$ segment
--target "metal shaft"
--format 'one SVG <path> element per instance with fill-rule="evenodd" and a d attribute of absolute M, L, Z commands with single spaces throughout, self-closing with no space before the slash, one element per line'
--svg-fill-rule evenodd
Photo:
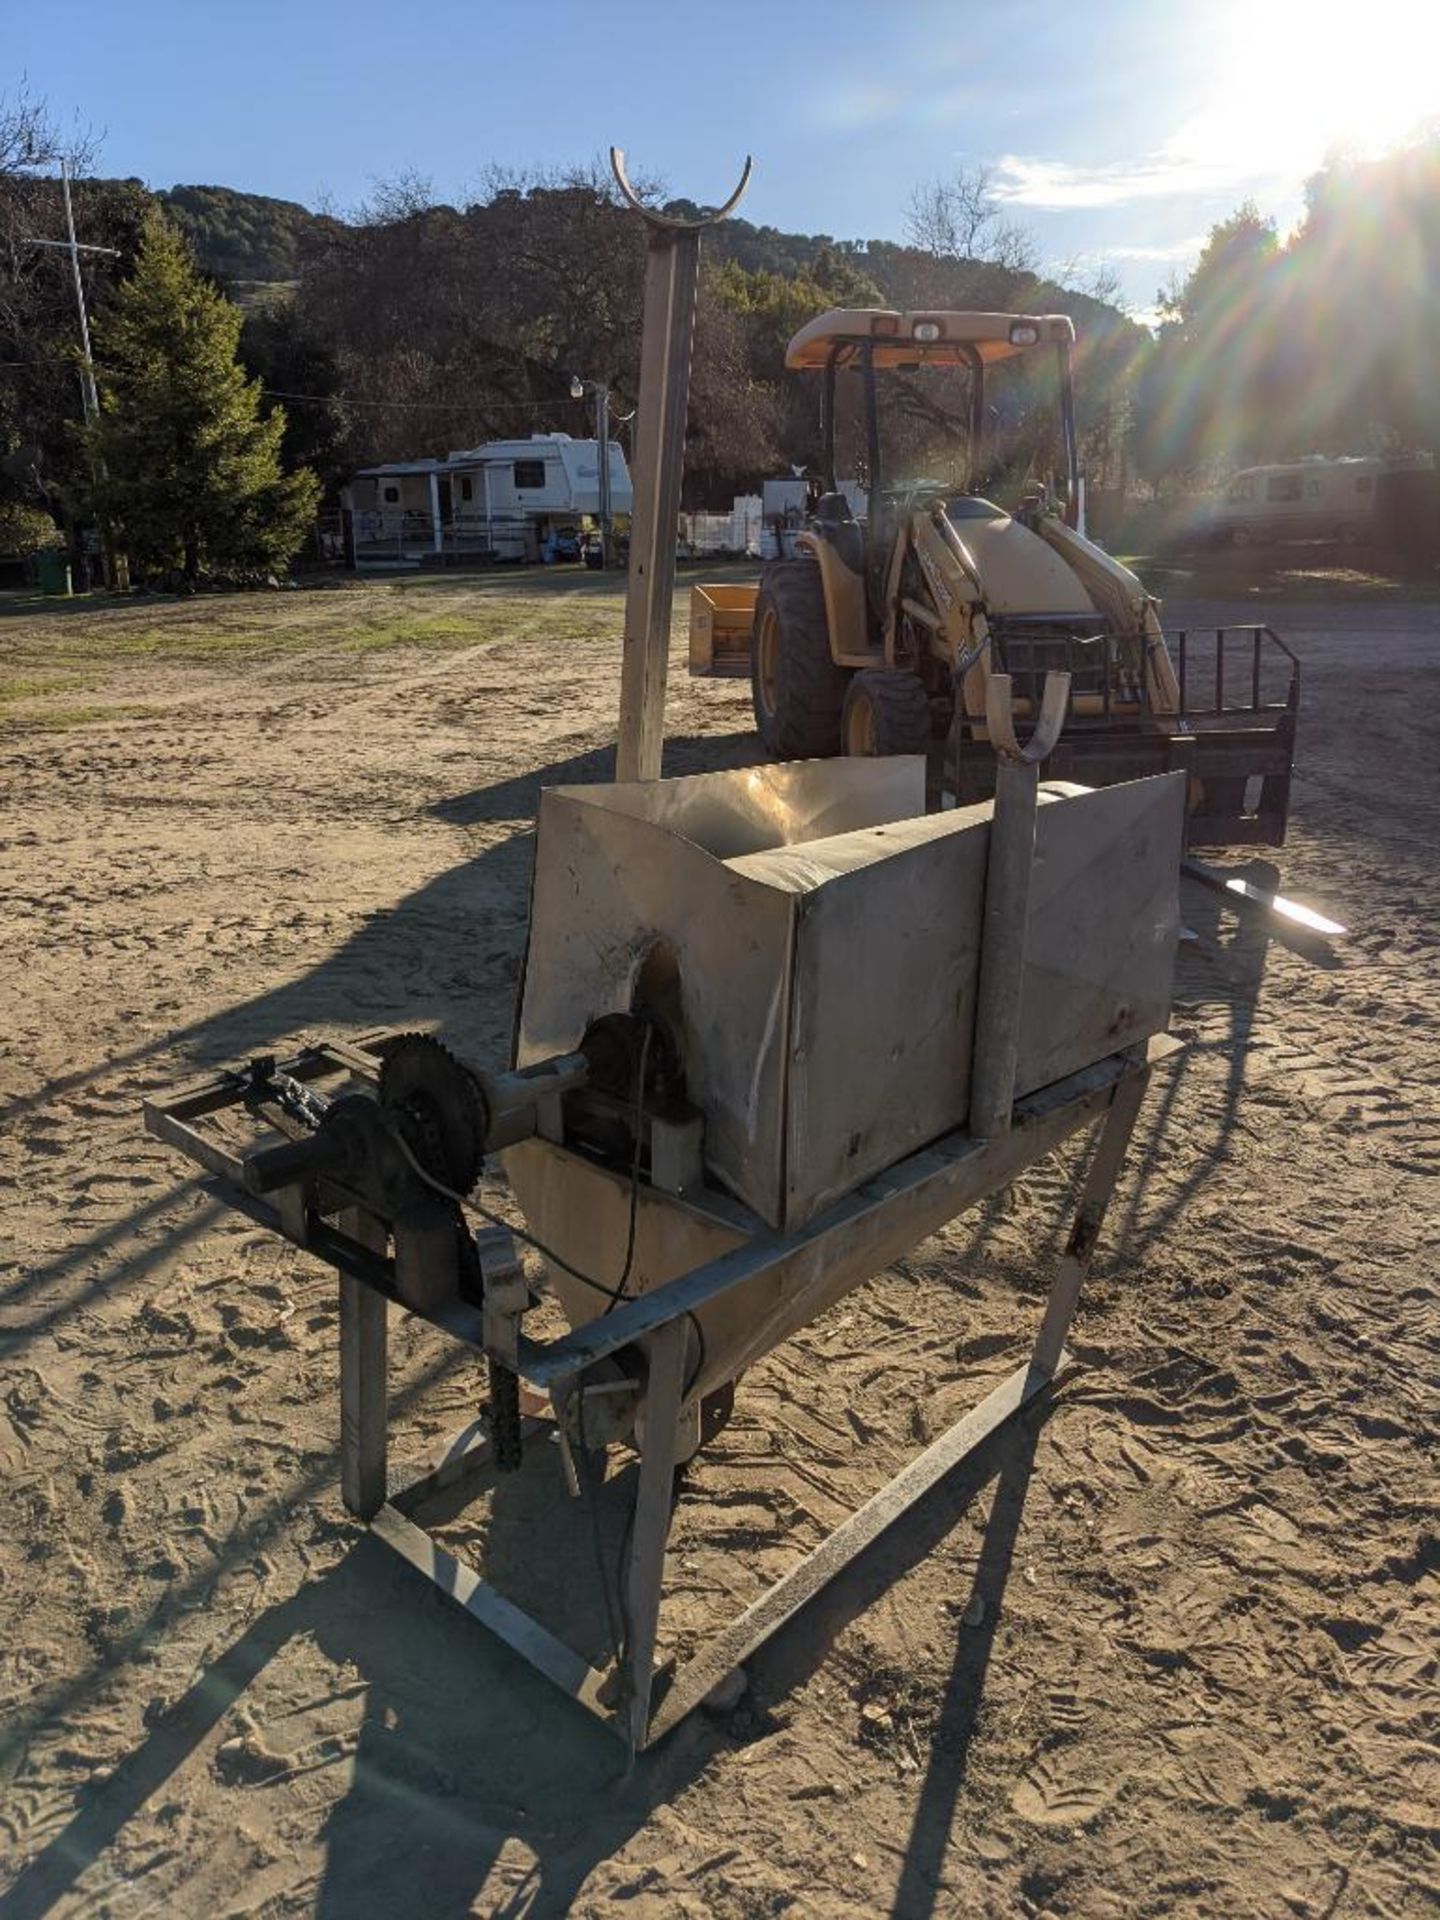
<path fill-rule="evenodd" d="M 1008 674 L 992 673 L 986 683 L 987 729 L 996 753 L 996 788 L 990 832 L 972 1064 L 969 1130 L 976 1139 L 992 1139 L 1009 1131 L 1014 1099 L 1040 767 L 1060 736 L 1068 706 L 1070 674 L 1050 670 L 1046 677 L 1038 719 L 1029 742 L 1022 748 L 1015 736 L 1011 680 Z"/>
<path fill-rule="evenodd" d="M 660 776 L 676 550 L 699 248 L 699 229 L 647 226 L 647 259 L 631 540 L 625 618 L 617 776 L 620 781 L 656 779 Z"/>

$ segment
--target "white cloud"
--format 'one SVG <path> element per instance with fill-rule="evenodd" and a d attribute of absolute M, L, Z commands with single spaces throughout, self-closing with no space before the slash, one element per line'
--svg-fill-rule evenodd
<path fill-rule="evenodd" d="M 1221 192 L 1234 188 L 1255 176 L 1250 166 L 1203 158 L 1170 144 L 1164 149 L 1126 161 L 1097 166 L 1080 166 L 1060 161 L 1006 154 L 996 163 L 995 197 L 1010 204 L 1048 211 L 1119 206 L 1137 201 Z"/>
<path fill-rule="evenodd" d="M 1172 243 L 1149 245 L 1118 245 L 1107 248 L 1105 258 L 1142 262 L 1178 262 L 1198 255 L 1206 244 L 1206 235 L 1198 234 Z"/>
<path fill-rule="evenodd" d="M 1080 165 L 1042 157 L 1006 154 L 996 163 L 995 195 L 1010 204 L 1046 211 L 1122 206 L 1138 201 L 1233 194 L 1241 190 L 1293 188 L 1321 158 L 1313 134 L 1306 140 L 1269 133 L 1246 130 L 1231 112 L 1211 111 L 1194 115 L 1157 148 L 1124 160 L 1095 165 Z"/>

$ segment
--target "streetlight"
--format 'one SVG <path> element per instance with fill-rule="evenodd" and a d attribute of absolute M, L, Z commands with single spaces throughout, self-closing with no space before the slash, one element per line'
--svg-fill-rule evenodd
<path fill-rule="evenodd" d="M 609 565 L 611 534 L 610 440 L 609 423 L 610 391 L 603 382 L 585 381 L 577 374 L 572 374 L 569 388 L 571 399 L 582 401 L 587 391 L 594 395 L 597 454 L 597 506 L 602 568 Z"/>

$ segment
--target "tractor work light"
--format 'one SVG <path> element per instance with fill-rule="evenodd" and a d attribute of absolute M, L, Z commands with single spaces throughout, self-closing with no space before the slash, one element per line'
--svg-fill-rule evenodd
<path fill-rule="evenodd" d="M 1039 329 L 1032 325 L 1014 325 L 1009 332 L 1009 339 L 1012 345 L 1023 347 L 1035 345 L 1039 339 Z"/>
<path fill-rule="evenodd" d="M 918 342 L 930 343 L 940 340 L 942 328 L 937 321 L 920 321 L 915 323 L 912 329 L 912 338 Z"/>

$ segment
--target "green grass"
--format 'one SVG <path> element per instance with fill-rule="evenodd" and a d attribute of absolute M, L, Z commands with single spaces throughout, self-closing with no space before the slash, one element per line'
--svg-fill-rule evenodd
<path fill-rule="evenodd" d="M 103 684 L 122 696 L 159 668 L 280 667 L 312 657 L 398 654 L 440 655 L 482 646 L 562 642 L 582 652 L 597 646 L 617 647 L 623 623 L 623 575 L 598 576 L 575 570 L 568 573 L 457 574 L 421 580 L 373 581 L 292 593 L 69 601 L 33 601 L 0 622 L 0 712 L 10 727 L 20 723 L 49 727 L 86 724 L 103 713 L 41 706 L 46 697 Z M 677 616 L 684 619 L 684 589 L 677 593 Z"/>
<path fill-rule="evenodd" d="M 512 659 L 530 645 L 564 645 L 584 662 L 602 649 L 617 655 L 623 626 L 625 577 L 570 568 L 455 573 L 370 579 L 293 592 L 159 598 L 34 601 L 0 620 L 0 715 L 39 726 L 84 725 L 107 710 L 45 703 L 101 685 L 113 696 L 146 695 L 149 670 L 173 667 L 300 670 L 308 656 L 443 655 L 476 647 L 506 649 Z M 1173 603 L 1188 598 L 1249 599 L 1260 604 L 1324 600 L 1378 603 L 1440 598 L 1440 580 L 1414 580 L 1362 567 L 1315 567 L 1304 552 L 1294 555 L 1197 557 L 1192 561 L 1141 555 L 1126 557 L 1153 591 Z M 703 579 L 754 579 L 753 563 L 699 561 L 677 568 L 674 614 L 677 633 L 687 619 L 690 586 Z"/>
<path fill-rule="evenodd" d="M 71 692 L 94 683 L 84 675 L 65 673 L 40 673 L 27 676 L 0 676 L 0 705 L 61 692 Z"/>

